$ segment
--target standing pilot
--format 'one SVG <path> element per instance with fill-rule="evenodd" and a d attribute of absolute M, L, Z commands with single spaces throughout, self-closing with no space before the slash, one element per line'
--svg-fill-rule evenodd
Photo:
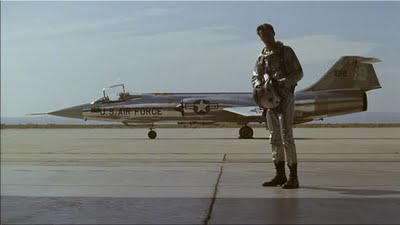
<path fill-rule="evenodd" d="M 268 127 L 270 134 L 270 142 L 272 150 L 272 157 L 276 170 L 276 174 L 273 179 L 262 184 L 264 186 L 275 186 L 282 185 L 282 189 L 288 189 L 299 188 L 299 183 L 297 175 L 297 157 L 295 144 L 293 136 L 294 96 L 294 91 L 298 81 L 303 77 L 303 72 L 299 61 L 295 53 L 291 47 L 283 45 L 283 43 L 275 40 L 275 33 L 272 25 L 265 23 L 257 27 L 257 34 L 265 45 L 261 53 L 256 62 L 252 78 L 252 84 L 255 91 L 262 89 L 267 78 L 273 80 L 274 87 L 277 91 L 281 99 L 279 104 L 276 108 L 266 109 L 266 118 Z M 289 171 L 290 169 L 289 179 L 287 179 L 285 172 L 285 153 Z"/>

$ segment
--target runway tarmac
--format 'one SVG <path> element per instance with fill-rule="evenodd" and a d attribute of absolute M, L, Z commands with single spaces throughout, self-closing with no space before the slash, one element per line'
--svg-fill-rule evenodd
<path fill-rule="evenodd" d="M 279 187 L 262 187 L 260 183 L 272 177 L 274 173 L 270 150 L 265 129 L 255 129 L 255 138 L 250 140 L 237 139 L 239 129 L 186 129 L 157 129 L 158 135 L 156 140 L 147 140 L 147 129 L 1 129 L 1 224 L 293 224 L 298 223 L 317 224 L 399 224 L 400 205 L 400 128 L 294 128 L 299 162 L 300 189 L 284 190 Z"/>

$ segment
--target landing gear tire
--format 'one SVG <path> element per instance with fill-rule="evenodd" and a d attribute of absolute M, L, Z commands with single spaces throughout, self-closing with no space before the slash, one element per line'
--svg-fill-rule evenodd
<path fill-rule="evenodd" d="M 157 133 L 155 131 L 151 130 L 148 132 L 148 135 L 149 139 L 155 139 L 157 137 Z"/>
<path fill-rule="evenodd" d="M 253 138 L 253 135 L 254 133 L 252 128 L 246 125 L 246 126 L 241 127 L 239 131 L 239 136 L 240 136 L 239 138 L 245 139 L 249 139 Z"/>

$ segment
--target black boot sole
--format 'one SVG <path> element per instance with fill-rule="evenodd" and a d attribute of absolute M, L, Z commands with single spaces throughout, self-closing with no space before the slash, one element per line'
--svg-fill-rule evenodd
<path fill-rule="evenodd" d="M 298 189 L 300 187 L 298 183 L 297 185 L 294 185 L 292 186 L 293 185 L 287 186 L 282 185 L 282 189 Z"/>
<path fill-rule="evenodd" d="M 275 184 L 266 184 L 266 182 L 265 182 L 261 185 L 264 187 L 271 187 L 280 186 L 284 185 L 287 181 L 282 182 L 284 183 L 280 182 Z"/>

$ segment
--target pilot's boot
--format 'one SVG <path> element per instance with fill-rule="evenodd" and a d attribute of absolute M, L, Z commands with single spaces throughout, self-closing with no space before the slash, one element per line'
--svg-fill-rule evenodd
<path fill-rule="evenodd" d="M 290 165 L 288 164 L 289 169 L 290 171 L 289 178 L 286 183 L 282 186 L 282 189 L 294 189 L 299 188 L 299 183 L 297 175 L 297 163 Z"/>
<path fill-rule="evenodd" d="M 281 162 L 274 163 L 276 171 L 276 173 L 275 177 L 271 180 L 263 183 L 262 186 L 266 187 L 273 186 L 283 185 L 287 180 L 287 178 L 285 172 L 285 162 L 283 161 L 279 161 Z"/>

